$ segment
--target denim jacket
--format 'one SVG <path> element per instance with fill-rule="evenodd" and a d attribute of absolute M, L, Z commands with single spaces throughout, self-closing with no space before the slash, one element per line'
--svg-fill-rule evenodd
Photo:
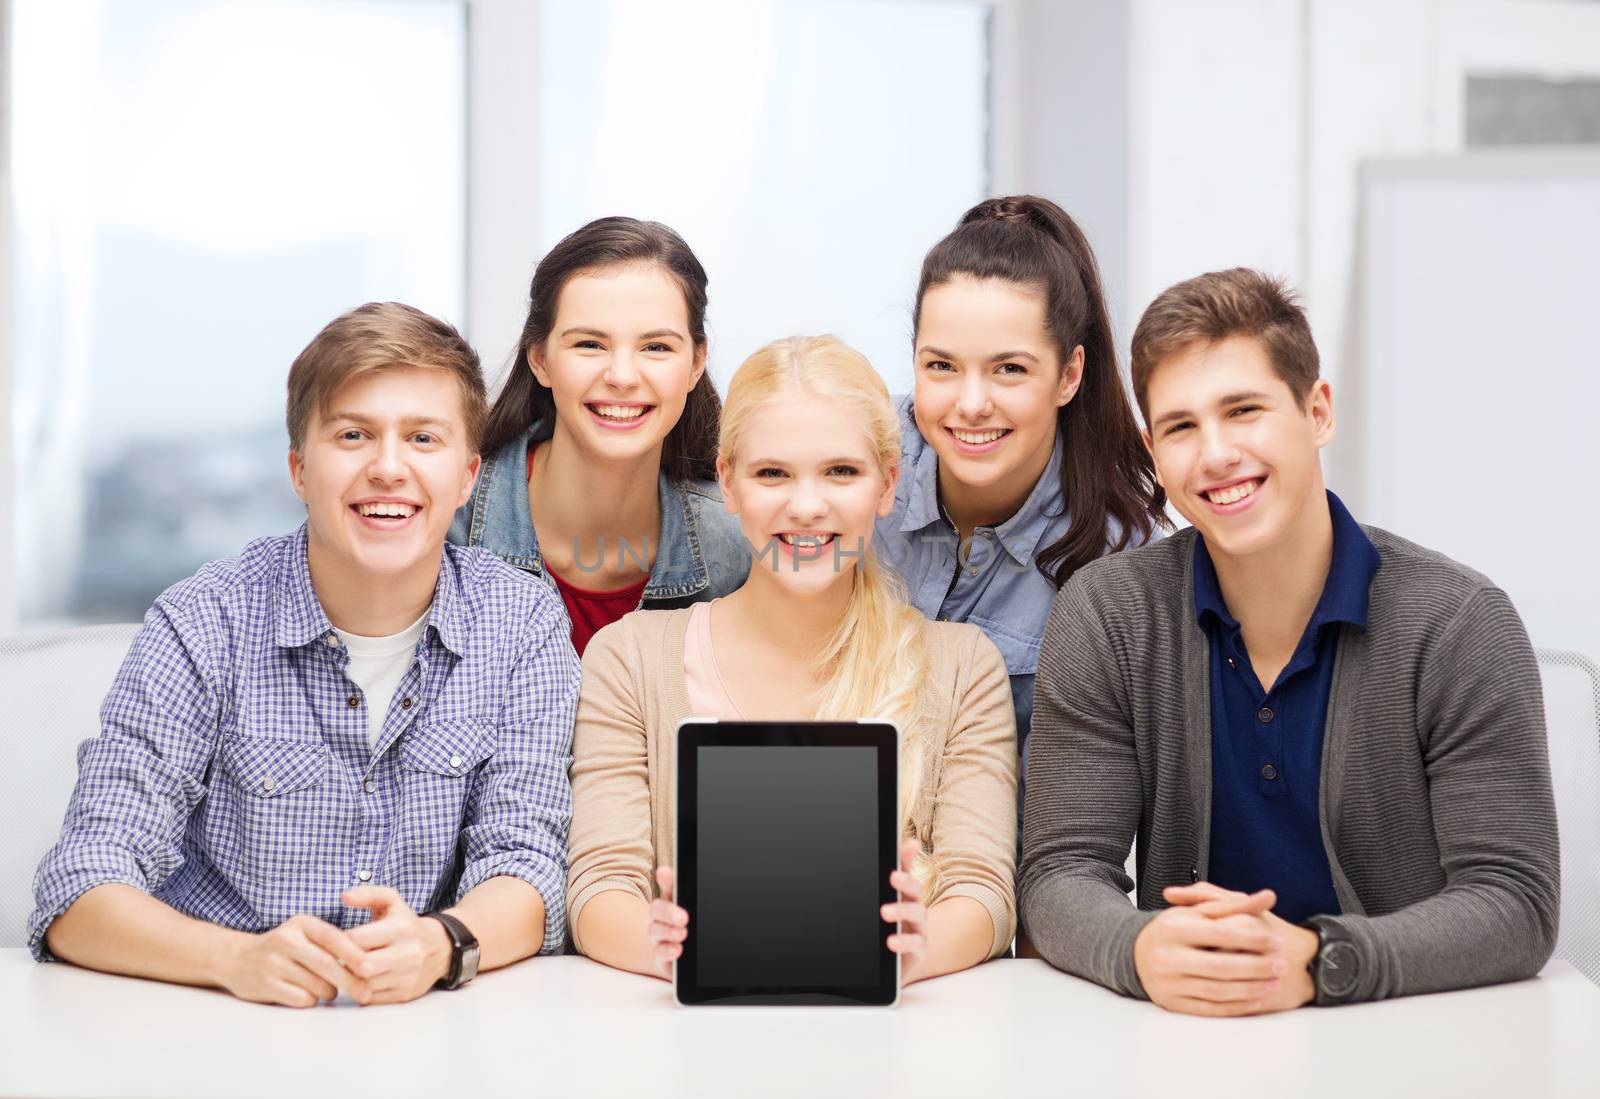
<path fill-rule="evenodd" d="M 744 583 L 750 566 L 750 553 L 736 519 L 725 511 L 721 492 L 715 482 L 671 480 L 663 471 L 659 481 L 661 521 L 659 544 L 640 606 L 651 609 L 674 608 L 726 595 Z M 457 512 L 447 537 L 452 543 L 487 548 L 511 564 L 554 586 L 544 566 L 528 505 L 527 457 L 530 445 L 548 440 L 554 425 L 538 424 L 484 460 L 472 498 Z"/>

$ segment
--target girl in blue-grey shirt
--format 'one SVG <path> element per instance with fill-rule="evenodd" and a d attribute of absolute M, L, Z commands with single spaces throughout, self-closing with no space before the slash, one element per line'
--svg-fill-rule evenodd
<path fill-rule="evenodd" d="M 914 308 L 915 393 L 900 403 L 905 453 L 894 508 L 876 527 L 885 555 L 906 580 L 910 601 L 928 617 L 977 624 L 997 645 L 1007 665 L 1024 762 L 1040 641 L 1055 592 L 1078 569 L 1104 554 L 1145 543 L 1163 530 L 1165 502 L 1119 374 L 1106 305 L 1093 255 L 1079 227 L 1058 205 L 1035 195 L 988 199 L 965 213 L 955 230 L 934 246 L 923 262 Z"/>

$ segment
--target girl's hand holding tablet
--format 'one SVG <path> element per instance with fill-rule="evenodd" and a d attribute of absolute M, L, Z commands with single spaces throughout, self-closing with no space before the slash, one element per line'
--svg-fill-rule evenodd
<path fill-rule="evenodd" d="M 908 985 L 923 977 L 929 952 L 928 910 L 923 901 L 923 886 L 910 870 L 920 853 L 920 844 L 916 838 L 907 838 L 902 842 L 900 850 L 900 867 L 890 875 L 890 883 L 901 895 L 900 902 L 882 905 L 882 918 L 889 923 L 900 922 L 900 930 L 888 936 L 887 943 L 891 951 L 901 956 L 901 986 Z"/>
<path fill-rule="evenodd" d="M 920 979 L 928 953 L 928 910 L 923 901 L 923 887 L 908 868 L 914 865 L 921 851 L 917 838 L 906 838 L 900 847 L 900 868 L 890 874 L 890 885 L 900 893 L 901 900 L 881 906 L 882 919 L 889 924 L 900 923 L 900 930 L 888 936 L 887 946 L 902 958 L 901 984 L 906 985 Z M 664 866 L 656 869 L 656 879 L 661 894 L 650 903 L 648 932 L 651 944 L 651 953 L 661 975 L 670 979 L 673 964 L 682 954 L 689 923 L 689 913 L 675 902 L 675 870 Z"/>
<path fill-rule="evenodd" d="M 682 944 L 686 938 L 689 919 L 687 911 L 675 903 L 675 872 L 671 867 L 661 866 L 656 869 L 656 879 L 661 894 L 650 903 L 648 932 L 652 946 L 652 955 L 661 975 L 671 980 L 672 964 L 682 955 Z"/>

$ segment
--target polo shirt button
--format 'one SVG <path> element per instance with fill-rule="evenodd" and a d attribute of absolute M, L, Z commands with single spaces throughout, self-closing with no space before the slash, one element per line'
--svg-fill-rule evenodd
<path fill-rule="evenodd" d="M 1274 765 L 1269 763 L 1262 766 L 1260 770 L 1260 774 L 1262 778 L 1268 781 L 1274 781 L 1278 776 L 1278 772 Z"/>
<path fill-rule="evenodd" d="M 347 698 L 347 705 L 352 708 L 358 707 L 360 704 L 360 698 L 356 695 L 352 695 Z"/>
<path fill-rule="evenodd" d="M 1257 717 L 1263 723 L 1269 723 L 1273 720 L 1275 715 L 1273 710 L 1269 707 L 1263 707 L 1258 710 Z"/>

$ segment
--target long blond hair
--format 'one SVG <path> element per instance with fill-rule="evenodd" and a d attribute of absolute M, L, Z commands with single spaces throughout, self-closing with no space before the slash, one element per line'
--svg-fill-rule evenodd
<path fill-rule="evenodd" d="M 912 810 L 922 784 L 925 756 L 920 724 L 924 708 L 922 690 L 927 668 L 922 615 L 908 604 L 899 579 L 883 567 L 870 547 L 856 560 L 851 594 L 842 620 L 817 653 L 815 670 L 821 686 L 816 716 L 821 719 L 848 720 L 871 717 L 893 721 L 901 730 L 899 815 L 903 834 L 912 831 Z M 730 381 L 721 419 L 718 456 L 732 468 L 753 416 L 767 404 L 798 393 L 841 402 L 859 416 L 880 472 L 886 477 L 900 464 L 900 428 L 885 384 L 863 355 L 832 336 L 789 337 L 766 345 L 746 359 Z M 935 884 L 931 861 L 925 852 L 914 869 L 930 893 Z"/>

